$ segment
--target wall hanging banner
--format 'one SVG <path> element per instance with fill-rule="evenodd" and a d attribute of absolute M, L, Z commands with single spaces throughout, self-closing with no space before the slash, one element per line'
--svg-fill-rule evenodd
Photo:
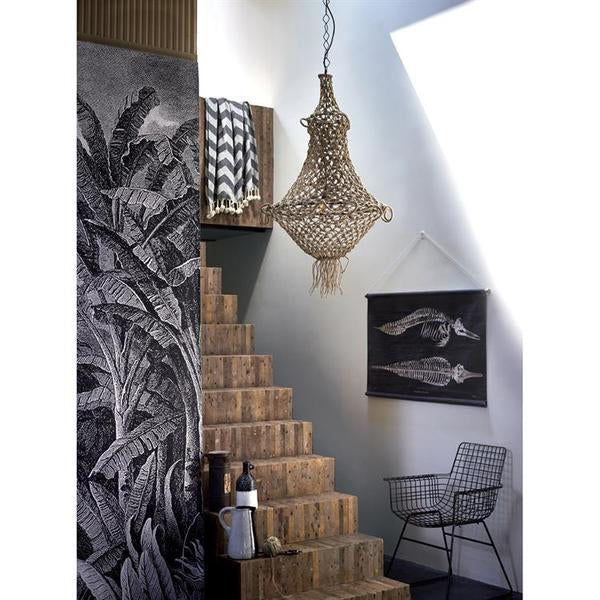
<path fill-rule="evenodd" d="M 424 231 L 421 231 L 375 283 L 366 296 L 368 300 L 368 358 L 367 395 L 487 407 L 487 362 L 486 339 L 488 289 L 371 293 L 381 288 L 422 242 L 428 242 L 439 254 L 480 289 L 480 282 L 442 246 Z"/>
<path fill-rule="evenodd" d="M 77 346 L 77 466 L 78 598 L 200 598 L 203 590 L 202 529 L 200 475 L 201 432 L 200 263 L 198 165 L 198 81 L 195 61 L 88 43 L 78 43 L 77 236 L 78 334 Z"/>
<path fill-rule="evenodd" d="M 456 290 L 448 291 L 368 294 L 368 348 L 367 395 L 476 406 L 487 406 L 486 310 L 487 296 L 485 290 Z"/>

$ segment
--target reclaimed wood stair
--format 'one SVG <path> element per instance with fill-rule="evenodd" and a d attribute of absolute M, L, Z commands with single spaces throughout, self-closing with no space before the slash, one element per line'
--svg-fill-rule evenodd
<path fill-rule="evenodd" d="M 260 505 L 255 516 L 259 544 L 270 535 L 276 535 L 285 546 L 300 551 L 296 555 L 238 561 L 226 557 L 226 539 L 214 513 L 206 513 L 205 523 L 207 540 L 207 600 L 267 600 L 284 596 L 289 600 L 410 600 L 409 585 L 383 577 L 383 539 L 358 533 L 358 498 L 335 490 L 335 459 L 315 454 L 312 445 L 312 423 L 292 419 L 292 392 L 290 388 L 274 386 L 272 356 L 257 355 L 254 348 L 255 326 L 237 323 L 237 296 L 222 293 L 222 273 L 220 268 L 201 267 L 202 314 L 203 424 L 203 451 L 227 450 L 231 452 L 232 483 L 241 474 L 243 459 L 253 460 Z M 207 466 L 203 470 L 204 489 L 207 489 Z M 206 246 L 202 243 L 202 265 L 205 261 Z"/>

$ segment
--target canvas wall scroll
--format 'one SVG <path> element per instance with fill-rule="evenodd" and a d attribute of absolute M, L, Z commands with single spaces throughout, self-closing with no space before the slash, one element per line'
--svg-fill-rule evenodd
<path fill-rule="evenodd" d="M 485 290 L 373 294 L 368 294 L 368 360 L 367 395 L 399 398 L 413 400 L 480 406 L 487 406 L 486 323 L 487 294 Z"/>

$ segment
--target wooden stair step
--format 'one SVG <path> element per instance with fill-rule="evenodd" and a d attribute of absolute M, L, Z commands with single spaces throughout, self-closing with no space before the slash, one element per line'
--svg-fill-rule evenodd
<path fill-rule="evenodd" d="M 217 267 L 200 267 L 200 288 L 201 294 L 221 294 L 222 288 L 222 269 Z"/>
<path fill-rule="evenodd" d="M 410 592 L 410 588 L 408 584 L 383 577 L 376 577 L 350 583 L 346 583 L 286 596 L 286 600 L 410 600 L 411 596 Z"/>
<path fill-rule="evenodd" d="M 203 401 L 203 422 L 205 426 L 221 423 L 233 423 L 291 419 L 292 415 L 292 389 L 283 387 L 249 387 L 245 388 L 237 388 L 205 390 Z"/>
<path fill-rule="evenodd" d="M 410 600 L 409 585 L 383 577 L 383 543 L 381 539 L 357 533 L 358 521 L 358 498 L 334 491 L 335 459 L 312 454 L 312 426 L 310 422 L 292 420 L 292 389 L 273 386 L 272 356 L 254 354 L 254 325 L 237 324 L 237 296 L 222 293 L 222 269 L 206 267 L 206 243 L 201 241 L 200 254 L 202 372 L 204 390 L 203 417 L 204 451 L 226 449 L 232 452 L 231 476 L 233 483 L 241 473 L 243 458 L 254 462 L 260 505 L 254 516 L 259 542 L 274 534 L 288 547 L 300 550 L 298 555 L 237 561 L 221 556 L 215 560 L 213 552 L 225 553 L 226 539 L 215 513 L 205 513 L 206 532 L 212 548 L 208 559 L 214 569 L 219 596 L 234 600 L 265 600 L 280 598 L 283 593 L 288 600 Z M 208 470 L 205 465 L 202 475 L 206 491 Z"/>
<path fill-rule="evenodd" d="M 213 355 L 202 357 L 202 368 L 203 386 L 204 390 L 228 388 L 263 387 L 273 385 L 272 359 L 271 355 Z"/>
<path fill-rule="evenodd" d="M 254 325 L 246 324 L 213 324 L 201 324 L 201 343 L 202 353 L 206 355 L 221 354 L 219 355 L 236 354 L 254 354 Z"/>
<path fill-rule="evenodd" d="M 200 245 L 200 265 L 204 267 L 206 267 L 206 262 L 207 264 L 206 257 L 206 242 L 201 242 Z"/>
<path fill-rule="evenodd" d="M 272 583 L 272 574 L 283 595 L 293 594 L 345 584 L 382 577 L 383 567 L 383 539 L 361 534 L 349 534 L 295 543 L 284 547 L 297 549 L 301 552 L 296 555 L 238 561 L 224 556 L 217 561 L 222 581 L 232 585 L 231 591 L 222 596 L 232 600 L 260 600 L 281 597 L 279 591 Z"/>
<path fill-rule="evenodd" d="M 278 537 L 284 545 L 318 538 L 358 533 L 358 500 L 356 496 L 334 492 L 327 492 L 322 494 L 297 497 L 282 498 L 259 503 L 255 516 L 257 539 L 260 546 L 271 535 Z M 226 554 L 227 542 L 225 532 L 218 522 L 218 513 L 205 513 L 205 524 L 215 532 L 214 543 L 217 554 Z"/>
<path fill-rule="evenodd" d="M 308 540 L 333 536 L 358 533 L 358 500 L 355 496 L 334 491 L 316 495 L 275 499 L 261 503 L 256 513 L 257 537 L 259 541 L 273 535 L 278 537 L 285 545 Z"/>
<path fill-rule="evenodd" d="M 314 495 L 334 491 L 335 458 L 317 455 L 295 456 L 253 460 L 255 467 L 253 474 L 257 482 L 259 504 L 274 499 L 288 497 Z M 242 471 L 242 462 L 231 462 L 231 474 L 232 486 Z M 208 484 L 208 466 L 205 464 L 203 472 L 203 488 L 207 494 Z M 232 502 L 236 500 L 232 496 Z"/>
<path fill-rule="evenodd" d="M 237 323 L 237 295 L 223 294 L 203 294 L 201 297 L 201 324 L 233 324 Z"/>
<path fill-rule="evenodd" d="M 204 427 L 204 453 L 216 450 L 229 450 L 231 459 L 235 461 L 261 459 L 312 454 L 312 423 L 307 421 L 289 420 L 226 424 L 218 424 Z"/>

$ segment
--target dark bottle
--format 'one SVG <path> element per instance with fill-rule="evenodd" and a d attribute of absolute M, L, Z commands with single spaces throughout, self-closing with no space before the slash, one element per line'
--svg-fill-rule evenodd
<path fill-rule="evenodd" d="M 236 506 L 239 507 L 244 506 L 256 509 L 258 506 L 258 499 L 256 481 L 250 471 L 254 469 L 254 465 L 249 461 L 243 461 L 243 471 L 236 482 Z"/>

